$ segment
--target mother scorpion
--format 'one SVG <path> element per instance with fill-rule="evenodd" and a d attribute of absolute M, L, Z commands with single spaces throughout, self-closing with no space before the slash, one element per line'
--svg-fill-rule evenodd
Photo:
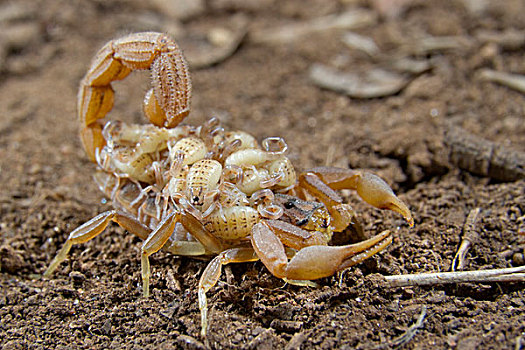
<path fill-rule="evenodd" d="M 330 167 L 316 167 L 298 175 L 286 155 L 287 145 L 281 137 L 266 138 L 259 144 L 253 136 L 241 131 L 225 131 L 214 117 L 199 127 L 180 124 L 189 113 L 191 83 L 187 63 L 176 43 L 163 33 L 144 32 L 129 35 L 109 42 L 97 53 L 80 85 L 78 96 L 78 116 L 82 125 L 81 138 L 83 146 L 90 159 L 98 165 L 94 178 L 99 187 L 111 200 L 114 209 L 101 213 L 72 231 L 44 274 L 48 278 L 65 258 L 73 245 L 91 240 L 113 222 L 142 239 L 141 256 L 141 275 L 144 298 L 149 296 L 150 272 L 149 256 L 163 248 L 176 255 L 213 257 L 202 274 L 198 287 L 198 298 L 201 315 L 201 335 L 205 338 L 207 329 L 207 293 L 219 280 L 223 265 L 260 260 L 273 275 L 294 284 L 307 285 L 313 280 L 333 275 L 372 256 L 390 244 L 393 238 L 388 230 L 358 243 L 338 246 L 328 245 L 334 232 L 347 230 L 362 231 L 349 204 L 345 204 L 336 189 L 353 189 L 366 202 L 378 208 L 399 212 L 412 227 L 413 219 L 408 208 L 382 179 L 368 172 Z M 151 70 L 152 87 L 146 94 L 143 104 L 144 113 L 151 123 L 146 125 L 127 124 L 119 121 L 102 122 L 113 106 L 114 93 L 111 82 L 125 79 L 133 70 Z"/>

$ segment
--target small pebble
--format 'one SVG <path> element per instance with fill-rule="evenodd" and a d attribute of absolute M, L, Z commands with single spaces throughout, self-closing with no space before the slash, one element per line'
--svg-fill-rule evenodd
<path fill-rule="evenodd" d="M 514 264 L 518 266 L 520 266 L 525 265 L 525 258 L 523 253 L 514 253 L 512 259 Z"/>

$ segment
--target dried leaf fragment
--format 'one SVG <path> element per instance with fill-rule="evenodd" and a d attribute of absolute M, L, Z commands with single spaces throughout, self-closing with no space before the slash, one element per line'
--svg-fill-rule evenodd
<path fill-rule="evenodd" d="M 349 48 L 359 50 L 364 52 L 370 56 L 375 56 L 379 54 L 380 50 L 372 38 L 361 35 L 351 32 L 347 32 L 343 34 L 342 39 L 343 43 L 349 47 Z"/>
<path fill-rule="evenodd" d="M 497 83 L 511 88 L 523 93 L 525 93 L 525 75 L 513 74 L 491 70 L 489 69 L 483 69 L 479 74 L 480 79 L 484 81 L 488 81 Z"/>
<path fill-rule="evenodd" d="M 234 24 L 234 28 L 215 28 L 209 31 L 206 36 L 201 38 L 192 40 L 192 42 L 185 46 L 185 55 L 191 68 L 198 69 L 215 65 L 222 62 L 234 54 L 241 44 L 247 34 L 246 21 L 242 18 L 238 18 L 239 20 Z"/>
<path fill-rule="evenodd" d="M 516 50 L 522 48 L 525 44 L 525 31 L 520 31 L 512 28 L 501 32 L 491 31 L 485 30 L 481 30 L 476 33 L 476 39 L 484 43 L 492 43 L 496 44 L 504 49 L 512 50 Z"/>
<path fill-rule="evenodd" d="M 454 50 L 466 50 L 473 46 L 473 41 L 471 38 L 463 36 L 428 36 L 405 44 L 405 46 L 401 51 L 407 54 L 423 55 L 435 52 L 438 52 Z"/>
<path fill-rule="evenodd" d="M 402 75 L 377 68 L 361 73 L 342 72 L 330 67 L 320 64 L 314 64 L 311 68 L 309 74 L 310 79 L 316 85 L 320 87 L 343 93 L 354 98 L 372 98 L 388 96 L 395 94 L 407 86 L 410 80 Z"/>
<path fill-rule="evenodd" d="M 415 59 L 407 57 L 401 57 L 394 60 L 390 62 L 390 67 L 395 70 L 399 72 L 412 74 L 417 75 L 425 72 L 433 68 L 433 63 L 431 60 L 423 59 Z"/>
<path fill-rule="evenodd" d="M 377 15 L 372 11 L 360 9 L 354 9 L 338 14 L 330 15 L 304 21 L 300 21 L 273 28 L 254 31 L 250 33 L 250 41 L 257 43 L 273 44 L 293 42 L 302 38 L 308 35 L 329 30 L 338 29 L 353 29 L 360 28 L 371 25 L 377 22 Z"/>

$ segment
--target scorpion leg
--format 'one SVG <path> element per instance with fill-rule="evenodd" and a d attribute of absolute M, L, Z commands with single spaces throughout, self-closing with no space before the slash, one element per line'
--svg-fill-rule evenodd
<path fill-rule="evenodd" d="M 149 256 L 162 248 L 166 243 L 175 230 L 175 226 L 181 215 L 177 212 L 172 212 L 162 221 L 154 231 L 153 230 L 143 243 L 141 250 L 141 273 L 143 284 L 143 297 L 149 297 L 149 283 L 151 274 L 150 269 Z"/>
<path fill-rule="evenodd" d="M 183 215 L 181 217 L 181 222 L 185 229 L 192 235 L 205 247 L 208 252 L 213 253 L 218 253 L 224 250 L 223 244 L 205 228 L 203 224 L 194 216 L 190 212 L 183 211 Z"/>
<path fill-rule="evenodd" d="M 385 231 L 365 241 L 354 244 L 342 246 L 334 246 L 318 245 L 308 246 L 301 249 L 288 261 L 288 259 L 284 245 L 272 227 L 265 222 L 261 222 L 253 227 L 251 240 L 253 247 L 259 258 L 274 276 L 290 280 L 312 280 L 321 278 L 331 276 L 336 272 L 347 268 L 356 264 L 372 256 L 382 250 L 391 243 L 392 239 L 389 231 Z"/>
<path fill-rule="evenodd" d="M 331 234 L 317 231 L 310 231 L 304 230 L 292 224 L 278 220 L 265 220 L 265 223 L 279 239 L 283 244 L 294 249 L 299 250 L 305 247 L 315 245 L 326 245 L 331 238 Z"/>
<path fill-rule="evenodd" d="M 145 32 L 132 34 L 109 42 L 98 52 L 93 61 L 90 68 L 81 82 L 78 97 L 78 115 L 82 125 L 81 136 L 84 147 L 91 160 L 95 161 L 96 149 L 104 147 L 105 141 L 101 133 L 102 127 L 100 120 L 113 108 L 114 92 L 111 86 L 111 82 L 123 79 L 133 70 L 151 69 L 153 87 L 146 95 L 144 102 L 144 112 L 151 122 L 157 126 L 174 127 L 189 114 L 189 103 L 191 95 L 191 84 L 187 64 L 179 48 L 172 39 L 161 33 Z"/>
<path fill-rule="evenodd" d="M 349 217 L 344 213 L 348 210 L 340 206 L 342 199 L 334 190 L 341 189 L 350 189 L 355 190 L 364 201 L 380 209 L 386 209 L 394 211 L 402 215 L 411 227 L 413 224 L 413 218 L 406 204 L 397 197 L 387 183 L 377 176 L 371 173 L 331 167 L 319 167 L 310 170 L 300 176 L 299 181 L 299 185 L 324 203 L 337 221 L 339 215 L 341 218 Z M 337 211 L 341 213 L 334 213 Z"/>
<path fill-rule="evenodd" d="M 350 224 L 354 228 L 358 236 L 365 237 L 364 233 L 361 226 L 358 222 L 355 216 L 355 213 L 350 205 L 342 202 L 343 200 L 338 193 L 322 181 L 316 174 L 310 173 L 305 173 L 300 175 L 299 179 L 299 183 L 302 189 L 306 191 L 324 204 L 330 213 L 335 232 L 340 232 L 347 228 Z"/>
<path fill-rule="evenodd" d="M 179 221 L 175 227 L 175 229 L 167 244 L 165 245 L 164 249 L 175 255 L 184 256 L 199 256 L 206 255 L 208 251 L 206 249 L 200 242 L 194 239 L 195 237 L 188 232 Z"/>
<path fill-rule="evenodd" d="M 166 248 L 172 252 L 177 252 L 181 251 L 186 252 L 190 255 L 199 255 L 203 247 L 205 252 L 216 253 L 223 250 L 222 245 L 193 215 L 183 210 L 182 212 L 174 212 L 167 216 L 158 226 L 155 230 L 150 233 L 143 243 L 141 250 L 141 272 L 143 283 L 143 297 L 149 297 L 149 284 L 151 272 L 149 260 L 149 256 L 164 247 L 175 230 L 177 222 L 181 223 L 187 231 L 199 241 L 200 245 L 190 244 L 193 242 L 173 242 Z"/>
<path fill-rule="evenodd" d="M 215 286 L 219 279 L 222 271 L 222 266 L 231 263 L 236 263 L 256 261 L 259 259 L 252 248 L 231 248 L 220 253 L 210 261 L 202 275 L 199 282 L 198 292 L 199 306 L 201 313 L 201 336 L 205 338 L 207 330 L 207 310 L 208 312 L 206 292 L 210 290 L 214 286 Z"/>
<path fill-rule="evenodd" d="M 170 241 L 169 245 L 165 249 L 174 255 L 183 256 L 199 256 L 206 255 L 208 252 L 204 246 L 200 242 L 196 241 Z"/>
<path fill-rule="evenodd" d="M 88 221 L 71 232 L 68 238 L 61 249 L 52 261 L 43 275 L 45 277 L 49 277 L 59 265 L 59 264 L 65 260 L 69 251 L 74 244 L 84 243 L 92 239 L 104 231 L 111 221 L 116 222 L 119 226 L 143 239 L 147 237 L 150 231 L 150 230 L 132 217 L 126 214 L 112 210 L 100 214 Z"/>

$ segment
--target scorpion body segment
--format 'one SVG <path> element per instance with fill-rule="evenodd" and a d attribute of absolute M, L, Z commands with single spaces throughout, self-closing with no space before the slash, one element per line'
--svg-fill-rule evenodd
<path fill-rule="evenodd" d="M 191 136 L 178 140 L 170 150 L 170 157 L 174 159 L 177 153 L 183 154 L 183 165 L 190 165 L 204 158 L 207 153 L 207 149 L 205 144 L 203 140 L 195 136 Z"/>
<path fill-rule="evenodd" d="M 328 276 L 358 263 L 384 249 L 393 240 L 389 230 L 355 244 L 329 246 L 332 236 L 350 227 L 362 234 L 354 212 L 338 193 L 341 188 L 355 190 L 361 198 L 373 206 L 398 212 L 413 226 L 412 216 L 408 208 L 378 176 L 361 171 L 328 167 L 315 168 L 298 174 L 286 154 L 288 148 L 282 137 L 265 138 L 260 145 L 252 135 L 242 131 L 225 131 L 215 117 L 200 126 L 178 125 L 189 112 L 191 85 L 186 62 L 175 42 L 164 34 L 147 32 L 129 35 L 109 42 L 98 53 L 80 85 L 78 103 L 82 142 L 88 156 L 97 166 L 95 181 L 104 194 L 110 199 L 114 209 L 98 215 L 72 231 L 44 274 L 49 277 L 65 258 L 72 246 L 93 239 L 113 221 L 142 240 L 140 255 L 143 296 L 149 296 L 151 274 L 149 256 L 163 248 L 174 254 L 186 256 L 204 255 L 212 258 L 199 281 L 198 296 L 201 313 L 201 334 L 205 337 L 208 323 L 206 293 L 218 282 L 224 264 L 260 260 L 274 276 L 288 280 L 312 280 Z M 142 108 L 151 125 L 136 125 L 115 121 L 101 122 L 113 106 L 112 81 L 124 79 L 132 70 L 150 69 L 153 87 L 147 93 Z"/>
<path fill-rule="evenodd" d="M 205 193 L 216 189 L 222 174 L 222 165 L 217 161 L 209 159 L 202 159 L 197 162 L 191 167 L 187 176 L 187 183 L 190 202 L 195 205 L 202 205 L 203 197 Z"/>
<path fill-rule="evenodd" d="M 260 216 L 257 210 L 249 206 L 233 206 L 231 207 L 225 208 L 221 211 L 216 211 L 206 218 L 205 226 L 211 234 L 221 239 L 229 241 L 233 241 L 248 237 L 251 233 L 252 227 L 259 222 Z"/>

